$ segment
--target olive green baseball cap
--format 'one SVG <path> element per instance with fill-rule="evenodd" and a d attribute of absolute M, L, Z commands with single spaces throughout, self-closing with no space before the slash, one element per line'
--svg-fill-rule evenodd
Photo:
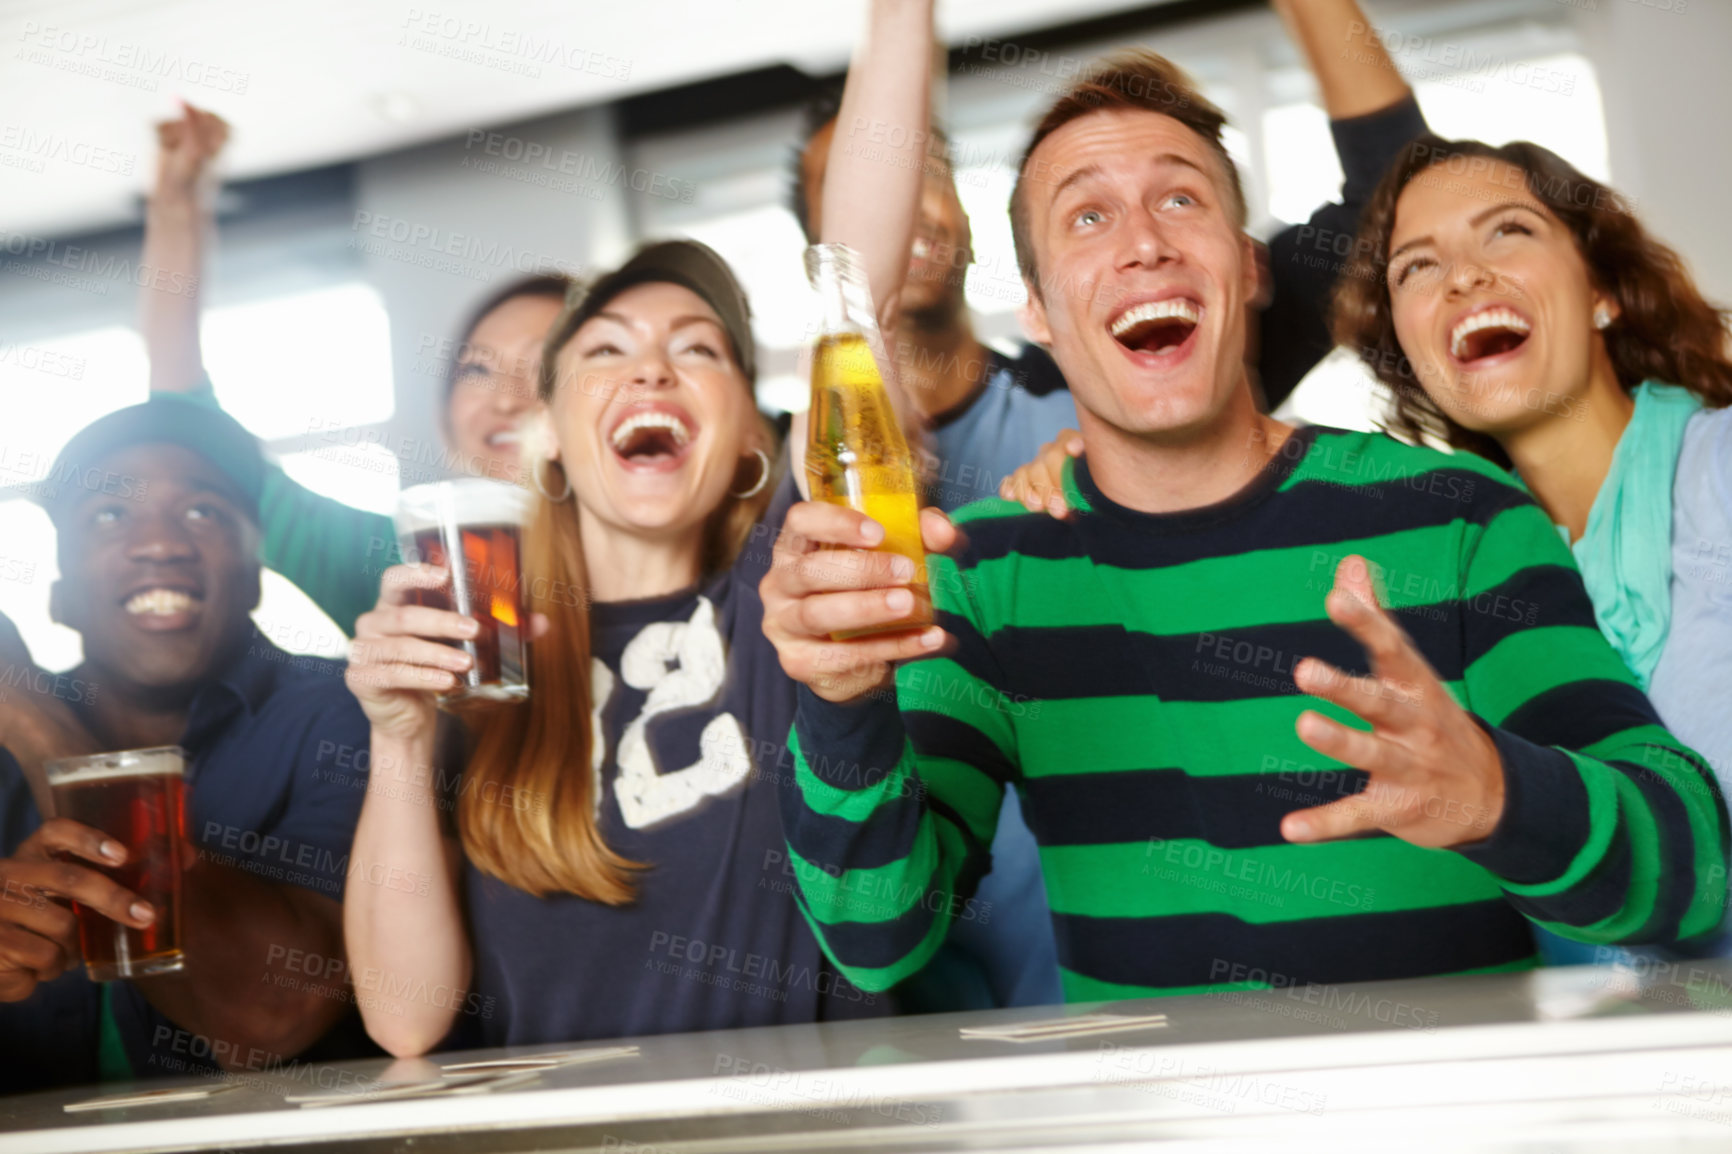
<path fill-rule="evenodd" d="M 756 381 L 756 355 L 748 298 L 725 260 L 709 246 L 695 240 L 684 239 L 647 243 L 618 268 L 572 288 L 563 313 L 550 330 L 549 349 L 555 352 L 588 320 L 622 292 L 639 284 L 663 282 L 678 284 L 696 293 L 715 311 L 732 346 L 732 354 L 750 384 Z M 543 390 L 551 387 L 554 357 L 543 357 Z"/>
<path fill-rule="evenodd" d="M 35 486 L 33 495 L 56 525 L 87 495 L 107 491 L 121 483 L 102 468 L 104 462 L 118 452 L 141 444 L 163 443 L 183 446 L 208 460 L 235 484 L 242 512 L 258 525 L 265 464 L 258 440 L 233 418 L 213 405 L 176 394 L 160 393 L 148 401 L 112 412 L 92 422 L 75 434 L 58 454 L 48 476 Z"/>

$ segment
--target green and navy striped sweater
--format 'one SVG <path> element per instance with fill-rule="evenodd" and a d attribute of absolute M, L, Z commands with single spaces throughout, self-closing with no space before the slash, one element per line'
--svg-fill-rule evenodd
<path fill-rule="evenodd" d="M 1381 435 L 1306 428 L 1292 435 L 1251 485 L 1220 505 L 1163 516 L 1133 512 L 1104 499 L 1081 460 L 1066 475 L 1073 517 L 1061 522 L 1005 501 L 976 502 L 957 515 L 967 544 L 930 565 L 939 621 L 958 641 L 954 652 L 901 668 L 896 693 L 838 707 L 803 689 L 794 729 L 796 772 L 782 804 L 803 909 L 832 959 L 863 989 L 884 990 L 923 966 L 955 918 L 991 917 L 969 899 L 984 869 L 1003 789 L 1017 788 L 1040 851 L 1069 1001 L 1528 968 L 1536 962 L 1528 920 L 1588 942 L 1666 941 L 1707 931 L 1721 918 L 1728 834 L 1726 808 L 1702 759 L 1668 734 L 1600 632 L 1568 549 L 1541 510 L 1507 475 L 1479 459 L 1407 446 Z M 1287 844 L 1278 831 L 1283 815 L 1360 791 L 1365 774 L 1318 755 L 1296 737 L 1295 720 L 1307 706 L 1364 729 L 1347 711 L 1297 693 L 1292 668 L 1306 654 L 1365 674 L 1364 651 L 1323 612 L 1338 562 L 1355 552 L 1371 560 L 1384 600 L 1459 702 L 1489 728 L 1506 769 L 1506 811 L 1488 839 L 1459 850 L 1424 849 L 1387 835 L 1312 845 Z"/>

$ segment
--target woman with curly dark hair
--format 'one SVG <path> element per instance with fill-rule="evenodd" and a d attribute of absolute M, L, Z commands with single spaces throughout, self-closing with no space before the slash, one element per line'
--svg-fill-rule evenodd
<path fill-rule="evenodd" d="M 1542 147 L 1522 141 L 1499 147 L 1427 136 L 1416 140 L 1382 182 L 1363 219 L 1356 255 L 1337 290 L 1336 339 L 1356 351 L 1389 391 L 1388 429 L 1401 437 L 1441 441 L 1512 466 L 1571 543 L 1602 629 L 1640 679 L 1669 729 L 1708 757 L 1725 788 L 1732 776 L 1732 408 L 1732 370 L 1726 312 L 1705 301 L 1679 256 L 1648 233 L 1622 197 Z"/>

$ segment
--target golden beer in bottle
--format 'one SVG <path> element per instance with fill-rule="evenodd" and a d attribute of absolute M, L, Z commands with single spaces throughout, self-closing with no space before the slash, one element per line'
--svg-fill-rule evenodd
<path fill-rule="evenodd" d="M 919 489 L 912 456 L 874 355 L 876 320 L 858 255 L 843 245 L 816 245 L 806 251 L 807 272 L 822 301 L 822 323 L 811 353 L 811 398 L 805 463 L 812 499 L 850 507 L 880 523 L 886 535 L 878 550 L 901 554 L 915 563 L 915 576 L 910 585 L 916 602 L 908 617 L 873 629 L 833 634 L 835 640 L 925 627 L 933 620 L 919 520 Z"/>

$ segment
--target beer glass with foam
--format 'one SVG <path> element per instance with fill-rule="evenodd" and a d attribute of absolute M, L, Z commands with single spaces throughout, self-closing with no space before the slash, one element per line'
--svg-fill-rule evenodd
<path fill-rule="evenodd" d="M 521 567 L 521 532 L 530 505 L 530 493 L 518 486 L 479 477 L 414 486 L 400 493 L 396 522 L 400 548 L 405 560 L 446 567 L 451 577 L 444 589 L 416 591 L 414 603 L 459 612 L 479 622 L 479 632 L 470 640 L 447 642 L 469 653 L 474 662 L 456 689 L 440 696 L 442 705 L 468 699 L 517 700 L 528 698 L 528 608 Z"/>
<path fill-rule="evenodd" d="M 125 926 L 74 901 L 73 905 L 86 971 L 92 980 L 105 982 L 181 971 L 184 967 L 181 936 L 185 806 L 185 752 L 178 747 L 161 747 L 67 758 L 48 762 L 45 769 L 56 815 L 99 830 L 125 846 L 128 855 L 123 865 L 109 866 L 74 858 L 78 865 L 98 870 L 155 907 L 155 921 L 141 929 Z"/>

